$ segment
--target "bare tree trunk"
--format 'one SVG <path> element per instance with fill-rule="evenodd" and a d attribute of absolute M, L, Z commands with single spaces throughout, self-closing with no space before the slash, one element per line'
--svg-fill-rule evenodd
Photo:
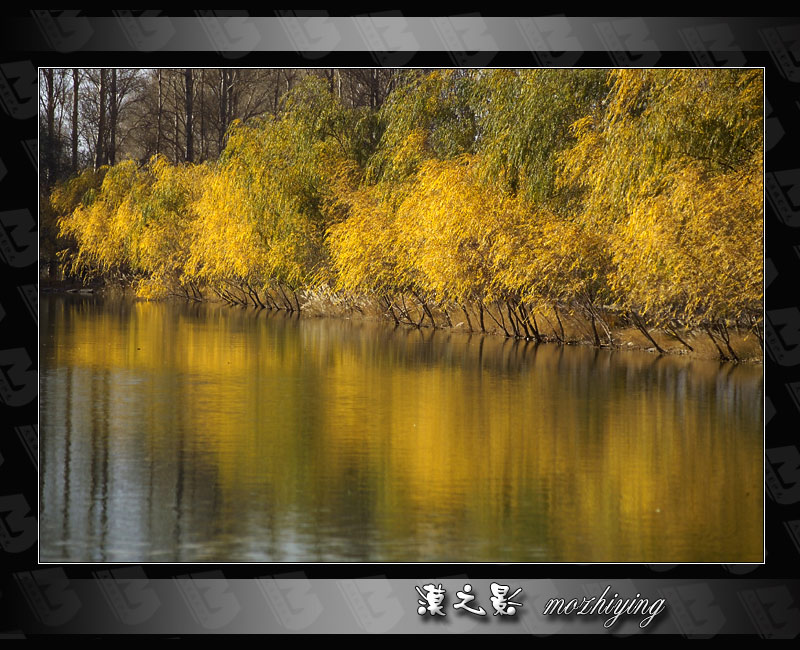
<path fill-rule="evenodd" d="M 561 341 L 566 342 L 565 332 L 564 329 L 563 324 L 561 320 L 560 315 L 557 304 L 554 304 L 553 307 L 554 313 L 560 329 L 561 335 Z"/>
<path fill-rule="evenodd" d="M 540 314 L 552 331 L 557 343 L 561 344 L 564 342 L 560 336 L 554 324 L 550 320 L 544 312 L 543 312 Z"/>
<path fill-rule="evenodd" d="M 102 166 L 106 161 L 105 143 L 106 133 L 106 79 L 107 71 L 102 68 L 100 79 L 99 116 L 97 142 L 95 164 L 96 169 Z"/>
<path fill-rule="evenodd" d="M 430 310 L 425 300 L 419 295 L 416 292 L 412 291 L 412 294 L 417 300 L 419 302 L 423 312 L 423 319 L 420 320 L 420 325 L 424 319 L 424 317 L 426 314 L 431 322 L 433 328 L 436 329 L 436 323 Z"/>
<path fill-rule="evenodd" d="M 592 330 L 592 334 L 595 347 L 599 347 L 601 345 L 596 323 L 597 319 L 595 310 L 592 303 L 592 299 L 585 293 L 582 303 L 582 307 L 585 313 L 588 313 Z"/>
<path fill-rule="evenodd" d="M 207 155 L 206 142 L 205 115 L 205 106 L 204 102 L 205 96 L 205 70 L 201 70 L 200 93 L 200 121 L 201 119 L 200 128 L 200 162 L 206 159 Z"/>
<path fill-rule="evenodd" d="M 78 147 L 79 139 L 78 128 L 79 82 L 80 84 L 79 72 L 77 68 L 72 68 L 73 80 L 73 94 L 72 117 L 72 135 L 71 168 L 73 173 L 77 173 L 78 169 Z"/>
<path fill-rule="evenodd" d="M 704 324 L 704 329 L 714 345 L 718 351 L 720 360 L 726 361 L 728 360 L 726 356 L 720 347 L 709 326 Z"/>
<path fill-rule="evenodd" d="M 500 319 L 495 318 L 488 305 L 485 306 L 485 310 L 492 319 L 503 331 L 507 337 L 510 335 L 505 325 L 505 322 L 500 305 L 498 304 L 498 312 Z"/>
<path fill-rule="evenodd" d="M 174 113 L 174 137 L 173 141 L 174 151 L 174 161 L 176 165 L 181 162 L 183 158 L 181 147 L 180 127 L 179 116 L 181 112 L 180 107 L 180 99 L 181 94 L 178 87 L 177 75 L 172 75 L 171 80 L 171 85 Z"/>
<path fill-rule="evenodd" d="M 108 155 L 108 160 L 111 165 L 114 165 L 116 161 L 116 144 L 117 118 L 118 113 L 117 106 L 117 70 L 113 68 L 111 72 L 110 125 L 110 143 Z"/>
<path fill-rule="evenodd" d="M 735 361 L 739 361 L 739 358 L 732 347 L 730 341 L 730 335 L 727 327 L 724 321 L 720 321 L 717 326 L 717 330 L 720 334 L 720 336 L 725 344 L 731 356 Z"/>
<path fill-rule="evenodd" d="M 452 328 L 453 327 L 452 320 L 449 313 L 448 309 L 446 305 L 442 305 L 441 310 L 445 317 L 446 322 L 447 320 L 448 327 Z"/>
<path fill-rule="evenodd" d="M 399 325 L 399 321 L 396 314 L 395 314 L 393 306 L 391 301 L 388 296 L 384 296 L 384 301 L 385 301 L 388 312 L 391 316 L 395 323 L 395 325 Z"/>
<path fill-rule="evenodd" d="M 509 321 L 513 330 L 515 337 L 518 338 L 520 337 L 520 331 L 515 321 L 511 306 L 509 301 L 506 301 L 506 309 L 509 317 Z M 498 304 L 498 309 L 501 310 L 501 306 L 502 305 Z"/>
<path fill-rule="evenodd" d="M 193 149 L 192 116 L 193 110 L 193 85 L 192 70 L 188 68 L 184 72 L 185 78 L 185 99 L 186 121 L 185 129 L 186 131 L 186 161 L 192 163 L 194 158 Z"/>
<path fill-rule="evenodd" d="M 229 71 L 228 95 L 228 124 L 230 124 L 235 118 L 237 114 L 238 102 L 238 93 L 237 91 L 238 87 L 237 80 L 239 77 L 239 70 L 234 69 Z"/>
<path fill-rule="evenodd" d="M 517 316 L 518 324 L 520 328 L 524 333 L 526 339 L 531 338 L 531 333 L 528 326 L 528 317 L 525 311 L 523 303 L 521 301 L 517 301 L 515 308 L 515 312 Z"/>
<path fill-rule="evenodd" d="M 461 308 L 465 316 L 469 329 L 470 333 L 473 330 L 467 306 L 462 304 Z"/>
<path fill-rule="evenodd" d="M 156 153 L 159 154 L 162 152 L 162 131 L 163 109 L 163 78 L 162 71 L 160 68 L 157 72 L 158 86 L 158 103 L 157 124 L 156 147 Z"/>
<path fill-rule="evenodd" d="M 223 152 L 225 133 L 227 129 L 228 113 L 228 71 L 224 69 L 220 70 L 219 109 L 219 134 L 218 143 L 219 153 Z"/>
<path fill-rule="evenodd" d="M 759 322 L 758 317 L 748 314 L 748 318 L 750 323 L 751 330 L 753 331 L 756 336 L 763 353 L 764 347 L 763 334 L 763 330 Z"/>
<path fill-rule="evenodd" d="M 659 353 L 664 354 L 664 351 L 653 338 L 650 334 L 646 326 L 642 320 L 639 316 L 635 311 L 631 311 L 632 319 L 635 325 L 639 330 L 653 345 L 657 349 Z"/>
<path fill-rule="evenodd" d="M 541 342 L 541 337 L 533 310 L 529 311 L 521 301 L 519 305 L 519 310 L 522 316 L 522 322 L 525 327 L 526 333 L 531 334 L 537 344 Z"/>
<path fill-rule="evenodd" d="M 46 141 L 43 153 L 44 160 L 45 180 L 46 187 L 50 187 L 54 184 L 55 169 L 54 158 L 55 148 L 54 144 L 55 134 L 54 124 L 55 114 L 55 101 L 54 72 L 52 68 L 44 69 L 44 75 L 46 87 Z"/>
<path fill-rule="evenodd" d="M 292 312 L 294 310 L 292 305 L 290 301 L 286 295 L 282 286 L 279 282 L 278 287 L 283 297 L 284 303 L 288 312 Z"/>
<path fill-rule="evenodd" d="M 694 351 L 694 348 L 685 341 L 678 333 L 677 328 L 673 323 L 664 328 L 668 334 L 677 340 L 683 345 L 690 351 Z"/>

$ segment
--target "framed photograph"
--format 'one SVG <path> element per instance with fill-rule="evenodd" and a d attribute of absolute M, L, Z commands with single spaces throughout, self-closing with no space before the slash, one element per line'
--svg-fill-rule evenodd
<path fill-rule="evenodd" d="M 9 275 L 0 322 L 8 331 L 1 395 L 9 413 L 6 504 L 4 549 L 22 560 L 8 577 L 17 605 L 6 628 L 23 633 L 368 632 L 609 633 L 797 635 L 797 484 L 798 448 L 792 437 L 797 309 L 790 294 L 796 255 L 792 112 L 797 110 L 791 26 L 780 19 L 412 17 L 393 12 L 353 16 L 281 11 L 270 17 L 206 11 L 184 16 L 118 10 L 108 16 L 38 10 L 8 20 L 0 93 L 7 124 L 0 179 L 12 204 L 1 219 L 0 248 Z"/>

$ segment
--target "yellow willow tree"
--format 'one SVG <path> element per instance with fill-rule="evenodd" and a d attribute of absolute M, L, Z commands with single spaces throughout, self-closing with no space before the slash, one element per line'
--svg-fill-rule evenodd
<path fill-rule="evenodd" d="M 145 297 L 161 297 L 181 288 L 188 295 L 182 281 L 183 266 L 188 256 L 189 225 L 193 218 L 191 204 L 197 197 L 202 173 L 193 165 L 172 166 L 164 158 L 155 157 L 143 168 L 134 161 L 126 161 L 107 169 L 100 190 L 85 193 L 80 205 L 60 221 L 62 234 L 76 241 L 77 250 L 69 262 L 73 270 L 88 276 L 99 274 L 109 277 L 119 274 L 135 285 L 139 295 Z M 58 202 L 69 201 L 68 196 L 53 197 Z"/>
<path fill-rule="evenodd" d="M 410 73 L 389 97 L 379 112 L 380 125 L 383 131 L 379 143 L 366 168 L 366 180 L 371 183 L 384 182 L 403 182 L 414 176 L 422 163 L 431 158 L 450 159 L 474 150 L 478 134 L 478 123 L 474 108 L 475 72 L 460 70 L 439 70 L 424 74 Z"/>
<path fill-rule="evenodd" d="M 582 200 L 582 219 L 601 224 L 610 231 L 614 268 L 609 280 L 617 303 L 629 312 L 634 323 L 649 337 L 645 323 L 665 328 L 677 337 L 679 326 L 702 327 L 720 349 L 720 356 L 736 356 L 730 346 L 728 326 L 748 320 L 758 330 L 761 295 L 762 208 L 761 203 L 763 74 L 758 70 L 618 70 L 608 75 L 612 88 L 603 111 L 595 111 L 573 125 L 578 143 L 562 157 L 565 167 L 562 184 Z M 727 355 L 718 344 L 718 338 L 727 346 Z"/>
<path fill-rule="evenodd" d="M 637 206 L 635 225 L 630 222 L 619 231 L 618 249 L 628 251 L 629 255 L 617 254 L 617 279 L 625 288 L 626 302 L 656 323 L 678 334 L 673 328 L 676 321 L 687 327 L 704 329 L 716 344 L 718 334 L 721 356 L 737 357 L 731 345 L 727 328 L 745 323 L 760 335 L 758 319 L 761 312 L 762 290 L 762 265 L 763 201 L 760 165 L 757 161 L 747 169 L 710 176 L 701 164 L 694 163 L 668 176 L 664 190 L 657 196 L 642 200 Z"/>
<path fill-rule="evenodd" d="M 153 157 L 146 169 L 147 175 L 143 183 L 133 191 L 120 207 L 120 212 L 136 226 L 135 236 L 130 247 L 130 265 L 139 276 L 137 292 L 141 297 L 156 298 L 180 291 L 185 298 L 200 299 L 199 289 L 185 274 L 185 265 L 189 256 L 191 226 L 196 218 L 193 205 L 200 195 L 206 176 L 205 167 L 190 164 L 172 165 L 163 157 Z"/>
<path fill-rule="evenodd" d="M 412 271 L 406 282 L 411 292 L 425 291 L 447 312 L 447 306 L 457 306 L 462 310 L 470 328 L 469 304 L 478 306 L 481 329 L 485 329 L 483 316 L 485 307 L 489 314 L 507 334 L 512 327 L 517 332 L 516 322 L 509 313 L 511 323 L 507 324 L 501 310 L 501 304 L 508 296 L 497 292 L 493 277 L 493 245 L 496 239 L 515 225 L 514 202 L 498 188 L 481 183 L 478 177 L 474 156 L 466 154 L 451 160 L 430 160 L 422 164 L 413 186 L 398 208 L 396 228 L 402 245 L 399 250 L 400 267 Z M 493 302 L 498 313 L 496 318 L 488 304 Z M 425 311 L 434 327 L 435 323 L 430 312 Z"/>
<path fill-rule="evenodd" d="M 313 285 L 324 270 L 327 260 L 324 239 L 334 205 L 332 190 L 339 169 L 359 152 L 358 139 L 368 131 L 363 114 L 346 110 L 320 79 L 309 78 L 286 97 L 285 111 L 280 117 L 265 117 L 249 124 L 235 123 L 230 130 L 226 150 L 208 180 L 205 192 L 195 206 L 200 219 L 195 229 L 189 267 L 192 275 L 213 285 L 218 292 L 235 301 L 277 305 L 276 299 L 287 309 L 301 309 L 296 291 Z"/>
<path fill-rule="evenodd" d="M 351 187 L 349 191 L 341 191 L 338 201 L 347 213 L 346 219 L 332 225 L 327 234 L 327 246 L 331 256 L 335 289 L 350 297 L 367 295 L 377 297 L 389 314 L 398 322 L 395 303 L 400 300 L 400 288 L 407 282 L 408 270 L 401 267 L 401 252 L 395 217 L 397 207 L 391 193 L 384 193 L 380 186 Z"/>
<path fill-rule="evenodd" d="M 213 169 L 207 175 L 200 196 L 193 206 L 198 218 L 191 224 L 189 256 L 185 266 L 187 280 L 208 288 L 227 300 L 247 304 L 247 294 L 239 295 L 241 291 L 253 291 L 269 277 L 266 252 L 257 231 L 254 220 L 246 218 L 247 194 L 236 182 L 236 169 L 229 166 Z"/>
<path fill-rule="evenodd" d="M 40 256 L 49 262 L 53 260 L 63 260 L 71 255 L 73 251 L 68 248 L 69 242 L 60 236 L 60 228 L 59 223 L 62 218 L 70 216 L 80 206 L 88 207 L 95 199 L 103 182 L 107 167 L 102 167 L 97 170 L 89 169 L 83 171 L 75 177 L 57 184 L 52 190 L 50 195 L 43 204 L 40 216 L 41 220 L 40 243 Z"/>
<path fill-rule="evenodd" d="M 608 269 L 606 230 L 581 218 L 576 207 L 576 195 L 570 188 L 558 187 L 557 180 L 561 167 L 559 155 L 577 143 L 572 123 L 600 107 L 608 91 L 605 72 L 597 70 L 497 70 L 482 72 L 477 79 L 473 96 L 474 109 L 479 118 L 476 165 L 485 184 L 505 191 L 516 200 L 515 217 L 497 236 L 494 263 L 496 291 L 520 303 L 527 312 L 522 322 L 531 324 L 535 338 L 540 338 L 536 311 L 559 324 L 552 331 L 560 339 L 565 336 L 559 310 L 581 311 L 592 326 L 587 335 L 599 345 L 598 323 L 611 343 L 611 336 L 604 310 L 608 295 L 605 275 Z"/>
<path fill-rule="evenodd" d="M 538 314 L 548 322 L 556 339 L 562 342 L 567 338 L 561 314 L 573 315 L 577 309 L 586 319 L 590 328 L 582 334 L 599 346 L 602 338 L 613 344 L 613 337 L 604 309 L 609 297 L 607 278 L 611 264 L 607 232 L 597 226 L 575 217 L 566 216 L 535 205 L 521 197 L 516 198 L 515 223 L 499 233 L 494 245 L 494 280 L 499 292 L 516 297 L 529 313 L 526 319 L 532 327 L 535 338 L 540 338 L 540 325 L 536 318 Z M 578 326 L 583 327 L 582 321 L 577 319 Z"/>
<path fill-rule="evenodd" d="M 129 218 L 128 210 L 124 206 L 134 192 L 147 182 L 136 161 L 125 161 L 106 169 L 99 191 L 89 190 L 83 197 L 77 208 L 59 219 L 60 235 L 75 241 L 75 248 L 66 254 L 64 262 L 67 271 L 86 277 L 101 275 L 109 277 L 128 273 L 130 269 L 131 251 L 135 243 L 137 223 Z"/>
<path fill-rule="evenodd" d="M 482 178 L 492 184 L 502 183 L 509 192 L 523 196 L 540 208 L 561 208 L 556 199 L 564 199 L 556 191 L 556 180 L 560 167 L 557 155 L 576 143 L 570 127 L 576 121 L 598 107 L 607 93 L 606 72 L 601 70 L 489 70 L 477 73 L 471 97 L 472 106 L 478 121 L 476 150 L 480 155 L 479 161 Z"/>
<path fill-rule="evenodd" d="M 368 158 L 363 173 L 355 173 L 349 190 L 337 191 L 337 201 L 346 216 L 330 229 L 328 240 L 337 281 L 336 286 L 344 291 L 376 293 L 392 317 L 419 325 L 427 316 L 432 325 L 437 325 L 427 302 L 435 299 L 435 288 L 428 284 L 409 251 L 418 238 L 407 224 L 401 229 L 398 223 L 398 211 L 406 199 L 413 194 L 420 168 L 427 161 L 450 158 L 469 152 L 474 145 L 476 124 L 470 104 L 473 79 L 470 73 L 461 71 L 436 71 L 426 74 L 408 73 L 380 110 L 376 127 L 381 136 L 373 154 Z M 413 319 L 406 297 L 418 303 L 420 316 Z M 423 228 L 432 215 L 418 214 Z"/>

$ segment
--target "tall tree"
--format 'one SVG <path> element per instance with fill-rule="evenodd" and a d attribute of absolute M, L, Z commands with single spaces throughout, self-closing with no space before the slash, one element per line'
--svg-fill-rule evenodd
<path fill-rule="evenodd" d="M 230 75 L 231 71 L 223 68 L 220 72 L 219 103 L 219 124 L 218 143 L 219 151 L 223 150 L 225 132 L 227 128 L 229 117 Z"/>
<path fill-rule="evenodd" d="M 44 76 L 46 88 L 46 100 L 45 104 L 46 120 L 46 139 L 43 153 L 44 155 L 44 165 L 46 184 L 48 187 L 53 184 L 55 173 L 55 130 L 54 125 L 55 121 L 56 97 L 54 79 L 54 71 L 52 68 L 44 69 Z"/>
<path fill-rule="evenodd" d="M 200 85 L 200 155 L 201 163 L 207 156 L 206 130 L 205 109 L 205 70 L 201 70 Z"/>
<path fill-rule="evenodd" d="M 186 123 L 185 127 L 186 135 L 186 161 L 192 163 L 193 159 L 193 83 L 192 70 L 188 68 L 185 71 L 185 89 Z"/>
<path fill-rule="evenodd" d="M 157 116 L 157 122 L 156 153 L 160 153 L 162 150 L 162 131 L 163 109 L 163 78 L 162 71 L 160 68 L 157 72 L 158 93 Z"/>
<path fill-rule="evenodd" d="M 108 162 L 112 165 L 116 163 L 116 144 L 118 117 L 117 69 L 111 69 L 111 76 L 110 101 L 110 123 L 109 127 L 110 135 L 110 142 L 108 154 Z"/>
<path fill-rule="evenodd" d="M 78 156 L 79 134 L 79 98 L 80 74 L 77 68 L 72 68 L 73 86 L 72 105 L 71 136 L 71 170 L 74 175 L 78 172 Z"/>
<path fill-rule="evenodd" d="M 107 102 L 106 95 L 107 91 L 106 84 L 107 71 L 103 68 L 100 72 L 99 111 L 99 119 L 97 129 L 97 143 L 95 165 L 96 169 L 102 166 L 106 161 L 105 143 L 106 135 L 106 106 Z"/>

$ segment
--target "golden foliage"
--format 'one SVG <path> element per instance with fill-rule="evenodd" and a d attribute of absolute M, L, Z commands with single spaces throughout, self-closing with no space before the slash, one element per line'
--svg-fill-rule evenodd
<path fill-rule="evenodd" d="M 310 79 L 292 92 L 281 115 L 231 125 L 226 149 L 216 164 L 172 166 L 159 157 L 142 167 L 131 161 L 82 175 L 55 189 L 49 201 L 62 235 L 73 243 L 65 261 L 69 270 L 85 274 L 130 275 L 146 298 L 204 285 L 223 295 L 232 287 L 252 297 L 271 290 L 328 288 L 390 301 L 411 293 L 422 306 L 497 303 L 577 308 L 602 321 L 606 312 L 631 313 L 655 327 L 678 321 L 693 327 L 759 321 L 761 306 L 763 74 L 760 70 L 437 71 L 403 76 L 381 110 L 347 109 L 320 79 Z"/>

